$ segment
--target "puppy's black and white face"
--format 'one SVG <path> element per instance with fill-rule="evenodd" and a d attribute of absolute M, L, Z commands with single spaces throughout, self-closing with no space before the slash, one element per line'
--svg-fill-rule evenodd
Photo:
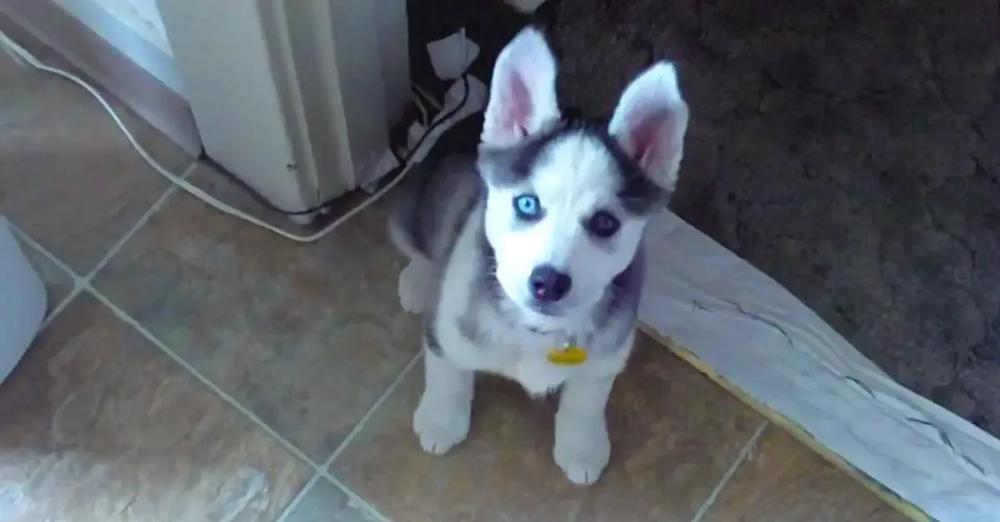
<path fill-rule="evenodd" d="M 488 181 L 487 209 L 485 217 L 486 233 L 497 257 L 497 277 L 508 296 L 517 303 L 538 313 L 559 316 L 577 307 L 594 304 L 603 294 L 610 281 L 632 262 L 649 213 L 664 199 L 665 190 L 650 182 L 600 129 L 578 125 L 553 131 L 523 146 L 481 151 L 479 168 Z"/>
<path fill-rule="evenodd" d="M 479 168 L 488 188 L 485 222 L 486 234 L 497 258 L 497 278 L 508 297 L 527 312 L 558 317 L 598 302 L 613 279 L 627 268 L 635 256 L 648 216 L 674 187 L 687 120 L 687 107 L 680 94 L 673 65 L 660 62 L 639 76 L 626 90 L 607 128 L 585 123 L 561 122 L 555 94 L 556 63 L 541 33 L 529 28 L 521 32 L 502 52 L 496 64 L 480 147 Z"/>

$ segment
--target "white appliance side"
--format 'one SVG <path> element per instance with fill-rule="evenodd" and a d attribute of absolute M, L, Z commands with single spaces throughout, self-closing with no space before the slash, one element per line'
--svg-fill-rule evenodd
<path fill-rule="evenodd" d="M 378 178 L 390 167 L 384 162 L 389 155 L 389 137 L 392 126 L 400 119 L 409 96 L 409 60 L 405 0 L 379 0 L 371 2 L 316 1 L 281 0 L 267 5 L 264 12 L 265 30 L 271 43 L 272 61 L 282 66 L 274 68 L 288 117 L 294 120 L 292 142 L 303 176 L 310 179 L 318 200 L 327 200 Z"/>
<path fill-rule="evenodd" d="M 150 74 L 162 82 L 178 95 L 184 96 L 178 71 L 173 59 L 173 52 L 167 40 L 159 12 L 153 0 L 54 0 L 55 4 L 85 25 Z"/>
<path fill-rule="evenodd" d="M 330 3 L 332 32 L 345 121 L 349 130 L 349 147 L 358 186 L 373 181 L 383 174 L 383 161 L 388 151 L 388 138 L 393 124 L 399 120 L 409 95 L 408 47 L 405 0 L 379 0 L 362 2 L 334 1 Z"/>
<path fill-rule="evenodd" d="M 189 101 L 208 156 L 245 182 L 275 205 L 288 210 L 300 210 L 315 204 L 315 191 L 300 174 L 299 161 L 295 154 L 289 126 L 294 124 L 282 102 L 262 17 L 258 2 L 205 2 L 201 0 L 160 0 L 158 4 L 180 74 L 183 87 Z"/>
<path fill-rule="evenodd" d="M 350 148 L 350 133 L 344 111 L 340 72 L 334 47 L 331 8 L 329 2 L 300 2 L 292 0 L 274 3 L 275 32 L 282 34 L 283 47 L 292 60 L 286 60 L 285 92 L 287 100 L 297 108 L 297 118 L 303 129 L 302 138 L 314 167 L 304 173 L 311 179 L 318 200 L 326 200 L 355 188 L 357 184 Z"/>
<path fill-rule="evenodd" d="M 163 51 L 168 57 L 172 54 L 163 25 L 161 16 L 155 0 L 58 0 L 62 4 L 88 2 L 97 4 L 132 30 L 141 37 Z"/>
<path fill-rule="evenodd" d="M 1 384 L 18 363 L 37 334 L 45 316 L 47 304 L 47 297 L 45 287 L 38 274 L 33 268 L 20 248 L 4 217 L 0 215 L 0 288 L 4 289 L 0 296 L 0 382 Z"/>
<path fill-rule="evenodd" d="M 379 37 L 382 77 L 385 83 L 385 104 L 387 111 L 387 125 L 392 126 L 401 119 L 407 103 L 411 96 L 411 86 L 407 5 L 406 0 L 375 0 L 377 30 Z"/>

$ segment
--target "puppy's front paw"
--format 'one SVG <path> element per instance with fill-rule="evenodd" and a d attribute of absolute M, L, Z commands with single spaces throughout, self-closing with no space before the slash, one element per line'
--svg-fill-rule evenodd
<path fill-rule="evenodd" d="M 590 485 L 597 481 L 609 461 L 610 451 L 610 444 L 603 418 L 575 419 L 569 418 L 557 419 L 556 439 L 553 451 L 554 459 L 570 481 L 579 485 Z"/>
<path fill-rule="evenodd" d="M 459 407 L 448 407 L 442 404 L 430 401 L 425 397 L 421 401 L 413 417 L 413 429 L 419 439 L 422 449 L 430 454 L 442 455 L 449 451 L 452 447 L 464 440 L 468 433 L 470 424 L 470 411 Z"/>

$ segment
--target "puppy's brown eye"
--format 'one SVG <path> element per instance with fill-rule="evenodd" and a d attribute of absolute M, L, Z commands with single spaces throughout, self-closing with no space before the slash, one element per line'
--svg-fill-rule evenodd
<path fill-rule="evenodd" d="M 587 230 L 592 234 L 601 238 L 609 238 L 615 234 L 620 228 L 620 223 L 618 219 L 609 212 L 601 210 L 592 215 L 586 225 Z"/>

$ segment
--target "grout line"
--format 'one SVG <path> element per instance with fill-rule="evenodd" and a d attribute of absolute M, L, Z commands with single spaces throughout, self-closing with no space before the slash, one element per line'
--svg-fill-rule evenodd
<path fill-rule="evenodd" d="M 93 278 L 135 233 L 139 230 L 177 189 L 172 185 L 164 193 L 113 247 L 109 252 L 87 276 L 81 276 L 32 237 L 8 220 L 9 228 L 27 244 L 41 253 L 69 276 L 73 282 L 73 289 L 47 317 L 43 325 L 42 330 L 81 293 L 88 292 L 110 309 L 117 318 L 133 328 L 172 360 L 183 368 L 195 378 L 276 441 L 290 453 L 313 470 L 313 476 L 286 508 L 282 518 L 294 508 L 321 477 L 327 479 L 346 495 L 353 506 L 363 511 L 366 516 L 381 522 L 389 522 L 388 518 L 381 514 L 374 506 L 329 473 L 328 468 L 359 432 L 376 410 L 398 386 L 424 353 L 420 350 L 404 366 L 394 380 L 380 396 L 329 458 L 322 464 L 315 462 L 296 446 L 277 432 L 255 414 L 201 373 L 148 330 L 138 321 L 90 284 Z M 199 164 L 196 159 L 183 173 L 184 178 L 190 175 Z"/>
<path fill-rule="evenodd" d="M 328 479 L 352 500 L 354 504 L 363 509 L 380 521 L 389 521 L 376 508 L 330 474 L 324 465 L 318 464 L 310 458 L 300 449 L 277 432 L 255 414 L 201 373 L 150 332 L 135 319 L 90 285 L 89 282 L 84 282 L 85 288 L 96 298 L 111 310 L 116 317 L 132 327 L 159 349 L 222 399 L 279 443 L 284 448 L 314 471 L 314 477 L 309 481 L 314 483 L 320 477 Z M 405 368 L 410 368 L 420 354 L 418 353 Z M 305 495 L 306 491 L 305 487 L 299 492 L 299 496 Z"/>
<path fill-rule="evenodd" d="M 390 522 L 375 507 L 327 471 L 333 460 L 354 438 L 374 412 L 391 394 L 420 358 L 423 350 L 416 353 L 329 458 L 322 464 L 315 462 L 296 446 L 277 432 L 255 414 L 201 373 L 148 330 L 138 321 L 90 284 L 93 278 L 125 244 L 164 204 L 176 190 L 176 185 L 171 185 L 110 250 L 86 276 L 81 276 L 54 254 L 8 219 L 9 228 L 28 245 L 41 253 L 69 276 L 73 282 L 73 289 L 49 314 L 43 323 L 42 330 L 81 293 L 88 292 L 111 310 L 117 318 L 133 328 L 172 360 L 273 439 L 293 456 L 312 469 L 314 474 L 279 517 L 279 522 L 298 505 L 311 487 L 322 478 L 326 479 L 347 496 L 352 506 L 363 511 L 363 515 L 379 522 Z M 180 176 L 186 179 L 201 164 L 195 159 Z"/>
<path fill-rule="evenodd" d="M 277 516 L 276 522 L 284 522 L 287 518 L 303 500 L 307 493 L 316 483 L 320 477 L 319 473 L 314 473 L 313 475 L 296 495 L 289 503 L 278 517 Z"/>
<path fill-rule="evenodd" d="M 362 511 L 362 515 L 367 519 L 377 522 L 391 522 L 389 518 L 382 514 L 374 505 L 363 498 L 352 490 L 338 479 L 327 473 L 323 476 L 332 483 L 344 493 L 348 496 L 350 506 L 357 508 Z"/>
<path fill-rule="evenodd" d="M 82 290 L 84 286 L 84 282 L 80 276 L 60 259 L 11 221 L 7 219 L 8 228 L 27 245 L 40 253 L 46 258 L 69 276 L 73 284 L 73 286 L 68 294 L 53 308 L 48 312 L 39 329 L 39 333 L 46 328 L 70 303 Z"/>
<path fill-rule="evenodd" d="M 87 290 L 115 314 L 121 320 L 132 327 L 178 364 L 189 372 L 199 381 L 249 419 L 277 441 L 295 456 L 314 469 L 318 468 L 317 464 L 313 461 L 301 450 L 278 433 L 264 422 L 255 414 L 201 373 L 157 338 L 142 325 L 100 292 L 88 285 Z"/>
<path fill-rule="evenodd" d="M 88 274 L 84 276 L 84 280 L 89 283 L 110 261 L 135 234 L 149 221 L 151 217 L 161 209 L 169 198 L 179 190 L 176 185 L 171 183 L 164 192 L 129 229 L 109 250 L 106 254 Z M 185 180 L 196 168 L 199 164 L 198 160 L 194 160 L 182 173 L 180 177 Z"/>
<path fill-rule="evenodd" d="M 394 379 L 366 412 L 351 431 L 326 460 L 321 466 L 317 467 L 314 476 L 293 501 L 284 515 L 277 520 L 280 522 L 299 503 L 306 493 L 321 477 L 327 479 L 347 496 L 353 506 L 364 511 L 366 518 L 370 516 L 378 521 L 386 521 L 390 520 L 383 515 L 369 502 L 356 493 L 329 472 L 329 468 L 363 429 L 374 414 L 392 394 L 421 358 L 424 351 L 420 350 L 407 362 Z"/>
<path fill-rule="evenodd" d="M 359 510 L 366 519 L 376 522 L 392 522 L 387 517 L 377 510 L 374 506 L 330 474 L 322 472 L 318 469 L 306 484 L 286 507 L 282 514 L 276 520 L 276 522 L 284 522 L 303 500 L 310 490 L 321 480 L 325 479 L 338 489 L 347 497 L 349 506 Z"/>
<path fill-rule="evenodd" d="M 6 221 L 12 231 L 26 243 L 40 252 L 47 258 L 68 274 L 74 282 L 74 287 L 81 286 L 82 278 L 71 268 L 54 254 L 25 232 L 19 228 L 16 224 L 9 220 Z"/>
<path fill-rule="evenodd" d="M 375 412 L 382 405 L 401 383 L 420 359 L 424 350 L 419 350 L 404 366 L 399 373 L 358 422 L 352 430 L 324 463 L 324 469 L 328 469 L 366 425 Z"/>
<path fill-rule="evenodd" d="M 66 309 L 69 305 L 82 291 L 82 287 L 74 283 L 73 289 L 54 307 L 49 311 L 39 328 L 39 333 L 47 328 L 62 311 Z"/>
<path fill-rule="evenodd" d="M 754 433 L 743 446 L 738 456 L 720 480 L 713 489 L 708 497 L 702 504 L 692 519 L 692 522 L 701 522 L 704 517 L 727 485 L 743 462 L 747 460 L 751 452 L 759 439 L 770 424 L 770 421 L 764 420 Z"/>

